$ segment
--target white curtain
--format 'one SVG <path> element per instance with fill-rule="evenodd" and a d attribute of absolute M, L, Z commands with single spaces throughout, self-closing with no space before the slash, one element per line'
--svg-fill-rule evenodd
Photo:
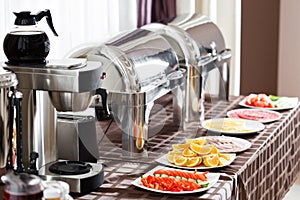
<path fill-rule="evenodd" d="M 83 44 L 93 42 L 102 42 L 116 34 L 122 31 L 135 28 L 136 26 L 136 0 L 37 0 L 0 0 L 0 61 L 5 61 L 6 57 L 3 51 L 3 41 L 6 35 L 14 25 L 14 21 L 15 17 L 13 12 L 28 11 L 35 13 L 42 10 L 49 9 L 52 15 L 53 24 L 59 36 L 55 37 L 47 24 L 45 19 L 42 19 L 37 25 L 46 32 L 50 40 L 50 52 L 47 59 L 58 59 L 63 57 L 72 49 Z"/>
<path fill-rule="evenodd" d="M 195 0 L 196 6 L 199 12 L 209 17 L 213 22 L 217 24 L 221 31 L 224 37 L 226 46 L 227 48 L 231 49 L 232 53 L 231 63 L 230 70 L 230 86 L 229 90 L 231 95 L 239 95 L 240 89 L 240 62 L 241 30 L 241 0 Z"/>
<path fill-rule="evenodd" d="M 241 0 L 187 0 L 177 0 L 177 14 L 196 13 L 200 13 L 210 18 L 220 29 L 224 37 L 226 46 L 228 48 L 232 50 L 232 56 L 230 70 L 230 85 L 229 87 L 230 95 L 239 95 L 240 87 L 240 49 L 241 41 L 240 43 L 241 35 Z M 218 85 L 214 84 L 214 78 L 218 78 L 216 77 L 211 76 L 212 78 L 208 80 L 208 85 L 210 85 L 210 93 L 218 93 Z"/>

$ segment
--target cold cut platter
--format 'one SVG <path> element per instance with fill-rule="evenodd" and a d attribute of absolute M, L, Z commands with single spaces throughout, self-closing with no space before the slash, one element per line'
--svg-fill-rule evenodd
<path fill-rule="evenodd" d="M 273 122 L 280 119 L 282 116 L 282 114 L 278 112 L 269 110 L 255 109 L 235 109 L 227 112 L 227 116 L 231 118 L 237 118 L 251 120 L 258 121 L 264 123 L 268 123 Z"/>

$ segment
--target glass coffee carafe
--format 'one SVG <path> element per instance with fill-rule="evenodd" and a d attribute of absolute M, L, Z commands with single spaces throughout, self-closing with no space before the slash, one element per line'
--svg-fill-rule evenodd
<path fill-rule="evenodd" d="M 17 13 L 13 13 L 16 15 L 15 26 L 6 36 L 4 40 L 3 47 L 5 54 L 8 59 L 8 63 L 12 65 L 33 65 L 46 64 L 46 58 L 49 53 L 50 49 L 50 44 L 49 39 L 46 33 L 37 26 L 37 22 L 41 20 L 44 16 L 45 17 L 50 28 L 56 37 L 57 34 L 53 26 L 51 14 L 49 10 L 45 10 L 40 12 L 35 15 L 28 11 L 24 11 Z"/>

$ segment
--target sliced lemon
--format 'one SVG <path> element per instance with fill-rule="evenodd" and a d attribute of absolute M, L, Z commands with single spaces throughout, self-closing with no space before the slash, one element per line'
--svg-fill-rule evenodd
<path fill-rule="evenodd" d="M 219 153 L 219 157 L 226 159 L 228 162 L 230 159 L 230 155 L 229 154 L 225 154 Z"/>
<path fill-rule="evenodd" d="M 189 144 L 186 143 L 182 144 L 173 144 L 172 146 L 173 150 L 183 150 L 191 145 Z"/>
<path fill-rule="evenodd" d="M 188 161 L 188 158 L 187 158 L 183 156 L 175 156 L 174 160 L 174 164 L 178 166 L 185 166 Z"/>
<path fill-rule="evenodd" d="M 194 143 L 200 145 L 204 145 L 206 141 L 206 138 L 202 137 L 204 138 L 192 139 L 185 139 L 185 142 L 191 144 L 189 143 Z"/>
<path fill-rule="evenodd" d="M 213 146 L 211 145 L 200 145 L 195 143 L 191 143 L 190 145 L 190 149 L 196 153 L 200 155 L 205 155 L 209 154 L 212 150 Z"/>
<path fill-rule="evenodd" d="M 209 155 L 203 156 L 203 164 L 208 167 L 213 167 L 218 166 L 219 162 L 219 158 L 218 154 L 211 154 Z"/>
<path fill-rule="evenodd" d="M 219 166 L 224 166 L 228 165 L 230 161 L 222 157 L 219 157 Z"/>
<path fill-rule="evenodd" d="M 183 156 L 188 157 L 192 157 L 197 156 L 197 153 L 196 153 L 189 148 L 188 147 L 184 149 L 182 153 Z"/>
<path fill-rule="evenodd" d="M 167 158 L 168 162 L 172 163 L 173 165 L 175 162 L 175 157 L 181 155 L 182 151 L 169 151 L 167 155 Z"/>
<path fill-rule="evenodd" d="M 171 154 L 167 154 L 167 158 L 168 162 L 174 164 L 175 162 L 175 156 L 177 155 Z"/>
<path fill-rule="evenodd" d="M 188 160 L 186 164 L 187 167 L 194 167 L 200 165 L 202 161 L 202 157 L 190 157 L 192 158 L 188 158 Z"/>
<path fill-rule="evenodd" d="M 210 154 L 219 154 L 219 150 L 214 146 L 212 146 L 212 150 L 211 150 Z"/>

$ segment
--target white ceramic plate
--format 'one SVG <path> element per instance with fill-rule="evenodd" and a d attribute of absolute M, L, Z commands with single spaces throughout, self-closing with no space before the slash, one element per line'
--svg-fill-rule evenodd
<path fill-rule="evenodd" d="M 278 112 L 270 110 L 258 109 L 235 109 L 227 112 L 227 116 L 231 118 L 236 118 L 252 120 L 261 122 L 262 123 L 268 123 L 273 122 L 279 120 L 282 116 L 282 114 Z"/>
<path fill-rule="evenodd" d="M 210 172 L 206 174 L 207 180 L 209 183 L 207 187 L 205 188 L 201 188 L 196 190 L 190 191 L 185 191 L 175 192 L 158 190 L 146 187 L 142 185 L 141 181 L 141 177 L 138 178 L 131 183 L 137 187 L 147 190 L 160 193 L 173 194 L 187 194 L 201 192 L 205 191 L 212 187 L 219 179 L 220 175 L 220 173 L 212 173 Z M 145 174 L 144 176 L 151 175 L 155 172 L 154 171 L 161 169 L 169 170 L 173 170 L 175 169 L 171 168 L 160 166 L 158 166 L 156 167 Z M 181 171 L 186 171 L 184 170 L 178 170 Z"/>
<path fill-rule="evenodd" d="M 155 160 L 155 161 L 159 163 L 167 166 L 174 167 L 181 169 L 186 169 L 191 170 L 191 169 L 195 170 L 193 169 L 202 170 L 206 170 L 215 168 L 219 168 L 224 167 L 229 165 L 233 162 L 236 157 L 236 154 L 228 154 L 230 157 L 230 159 L 227 164 L 222 166 L 208 167 L 204 166 L 203 163 L 199 166 L 193 167 L 178 166 L 171 163 L 167 160 L 167 154 L 164 154 L 164 155 Z"/>
<path fill-rule="evenodd" d="M 202 136 L 204 137 L 194 138 L 195 139 L 199 139 L 204 138 L 206 139 L 206 143 L 204 144 L 211 144 L 215 146 L 220 152 L 225 153 L 236 153 L 244 151 L 250 148 L 252 144 L 247 140 L 240 138 L 228 136 Z"/>
<path fill-rule="evenodd" d="M 230 135 L 235 135 L 235 136 L 248 134 L 257 132 L 261 131 L 266 127 L 260 122 L 259 122 L 251 120 L 240 119 L 234 118 L 214 118 L 216 119 L 211 119 L 203 121 L 202 123 L 202 127 L 210 131 L 217 133 L 225 134 Z"/>
<path fill-rule="evenodd" d="M 281 103 L 279 107 L 271 108 L 266 108 L 251 106 L 245 104 L 246 98 L 248 97 L 245 97 L 241 102 L 240 100 L 239 105 L 244 107 L 251 108 L 261 109 L 268 110 L 272 110 L 277 111 L 291 109 L 295 107 L 298 103 L 299 101 L 297 97 L 281 97 L 283 102 Z M 274 101 L 273 102 L 276 106 L 276 101 Z M 247 96 L 254 95 L 252 94 L 251 94 Z"/>

